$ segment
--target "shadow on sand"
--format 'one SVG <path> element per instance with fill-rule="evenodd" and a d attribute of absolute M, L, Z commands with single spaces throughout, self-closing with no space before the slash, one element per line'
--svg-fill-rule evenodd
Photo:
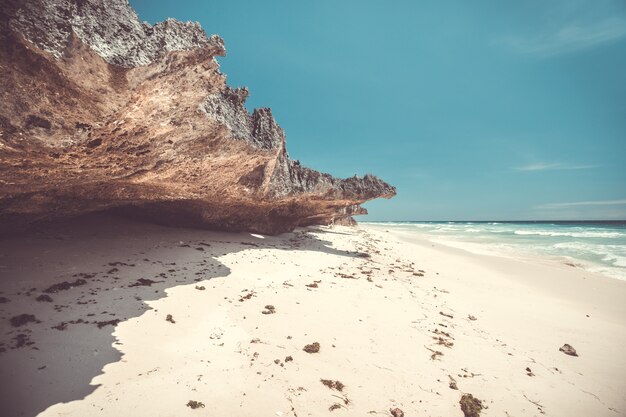
<path fill-rule="evenodd" d="M 271 248 L 283 250 L 305 250 L 355 257 L 358 253 L 337 250 L 305 229 L 277 237 L 221 233 L 199 230 L 171 228 L 131 221 L 101 214 L 50 224 L 20 236 L 0 237 L 0 386 L 1 415 L 9 417 L 34 416 L 57 403 L 82 399 L 96 389 L 90 382 L 106 365 L 121 360 L 113 333 L 118 323 L 141 315 L 151 308 L 144 302 L 166 297 L 165 289 L 229 275 L 230 270 L 218 261 L 217 257 L 243 250 Z"/>

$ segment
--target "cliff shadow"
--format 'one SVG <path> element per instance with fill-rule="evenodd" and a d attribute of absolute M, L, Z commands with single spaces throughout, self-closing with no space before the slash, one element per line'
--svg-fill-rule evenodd
<path fill-rule="evenodd" d="M 172 228 L 133 221 L 105 214 L 95 214 L 75 219 L 46 224 L 24 234 L 0 237 L 0 392 L 1 415 L 9 417 L 35 416 L 52 405 L 84 398 L 99 386 L 90 384 L 106 364 L 119 361 L 121 357 L 113 332 L 117 324 L 141 315 L 151 308 L 144 302 L 166 297 L 165 289 L 229 275 L 230 270 L 215 258 L 243 250 L 270 248 L 282 250 L 309 250 L 355 258 L 358 253 L 339 250 L 303 229 L 280 236 L 261 236 L 244 233 L 235 234 L 193 229 Z"/>

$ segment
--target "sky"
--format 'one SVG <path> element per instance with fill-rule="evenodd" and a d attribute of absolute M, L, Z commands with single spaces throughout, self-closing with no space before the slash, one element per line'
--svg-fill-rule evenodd
<path fill-rule="evenodd" d="M 305 165 L 341 177 L 371 173 L 396 186 L 399 194 L 391 200 L 378 200 L 365 204 L 371 214 L 360 220 L 489 220 L 626 219 L 626 2 L 622 0 L 428 1 L 338 0 L 294 1 L 129 0 L 142 20 L 154 23 L 169 17 L 200 22 L 207 34 L 219 34 L 225 41 L 228 56 L 218 59 L 231 87 L 247 86 L 251 94 L 246 107 L 271 107 L 277 122 L 286 130 L 289 155 Z"/>

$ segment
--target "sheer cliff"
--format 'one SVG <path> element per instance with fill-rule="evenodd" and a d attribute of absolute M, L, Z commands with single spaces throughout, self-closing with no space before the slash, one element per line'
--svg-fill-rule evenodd
<path fill-rule="evenodd" d="M 207 36 L 198 23 L 182 23 L 172 19 L 153 25 L 141 22 L 126 0 L 0 0 L 0 223 L 0 231 L 15 229 L 43 220 L 80 215 L 88 212 L 110 210 L 167 224 L 276 234 L 299 226 L 349 220 L 352 215 L 365 213 L 360 204 L 371 199 L 395 196 L 395 188 L 373 176 L 340 179 L 303 167 L 287 155 L 284 132 L 268 108 L 255 109 L 251 115 L 244 106 L 249 90 L 228 87 L 215 57 L 225 55 L 224 43 L 218 35 Z"/>

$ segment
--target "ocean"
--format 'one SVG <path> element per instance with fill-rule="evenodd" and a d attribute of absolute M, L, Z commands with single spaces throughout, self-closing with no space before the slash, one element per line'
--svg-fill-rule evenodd
<path fill-rule="evenodd" d="M 626 280 L 626 221 L 569 221 L 523 222 L 503 221 L 501 222 L 365 222 L 369 224 L 384 225 L 404 232 L 417 233 L 431 241 L 445 245 L 459 248 L 475 253 L 502 256 L 516 256 L 544 257 L 571 264 L 618 279 Z"/>

